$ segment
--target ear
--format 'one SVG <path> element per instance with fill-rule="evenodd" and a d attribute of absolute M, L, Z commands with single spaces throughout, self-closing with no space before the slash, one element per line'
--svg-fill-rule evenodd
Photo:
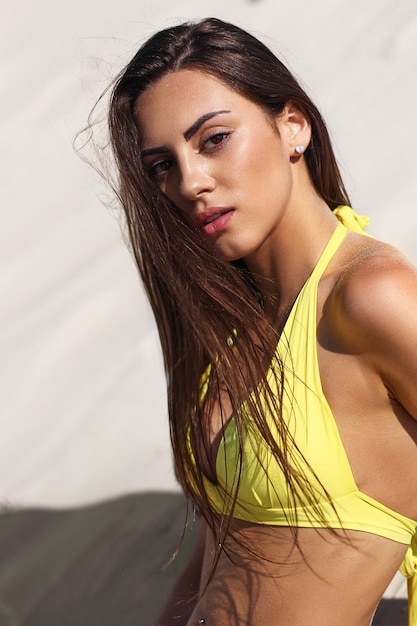
<path fill-rule="evenodd" d="M 289 158 L 299 159 L 310 143 L 311 137 L 311 125 L 306 115 L 296 103 L 288 102 L 282 111 L 276 119 L 277 128 L 281 137 L 288 149 Z"/>

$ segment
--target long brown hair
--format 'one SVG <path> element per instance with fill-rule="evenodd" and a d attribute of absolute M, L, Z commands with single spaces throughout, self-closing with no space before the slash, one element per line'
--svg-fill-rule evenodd
<path fill-rule="evenodd" d="M 236 472 L 235 489 L 228 495 L 227 516 L 217 515 L 210 506 L 200 462 L 197 441 L 206 441 L 207 420 L 221 388 L 228 393 L 240 439 L 245 430 L 245 412 L 240 409 L 244 403 L 260 433 L 269 446 L 286 477 L 291 494 L 312 507 L 318 519 L 322 517 L 312 487 L 289 456 L 290 435 L 281 415 L 281 397 L 284 383 L 282 369 L 275 351 L 279 331 L 269 325 L 259 305 L 259 296 L 253 278 L 242 263 L 228 263 L 218 258 L 206 240 L 188 221 L 183 212 L 164 196 L 144 171 L 140 157 L 138 130 L 134 118 L 134 108 L 138 97 L 151 85 L 168 73 L 187 68 L 193 68 L 212 75 L 271 114 L 279 114 L 287 102 L 293 102 L 302 110 L 311 124 L 312 138 L 304 156 L 315 188 L 331 209 L 349 203 L 332 148 L 328 132 L 319 111 L 289 71 L 266 46 L 242 29 L 211 17 L 196 23 L 187 23 L 169 28 L 157 33 L 144 44 L 116 80 L 111 94 L 109 112 L 110 139 L 118 171 L 117 194 L 125 213 L 131 247 L 158 325 L 167 378 L 170 431 L 177 475 L 187 497 L 191 498 L 216 535 L 217 543 L 223 545 L 237 495 L 242 458 Z M 267 382 L 266 373 L 273 359 L 278 394 L 272 392 Z M 274 418 L 279 437 L 273 437 L 265 415 L 266 409 Z M 205 395 L 201 389 L 202 374 L 209 370 L 209 383 Z"/>

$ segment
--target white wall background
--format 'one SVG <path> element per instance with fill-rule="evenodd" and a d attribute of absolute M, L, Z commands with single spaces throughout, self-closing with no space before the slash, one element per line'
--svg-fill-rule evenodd
<path fill-rule="evenodd" d="M 37 504 L 57 506 L 81 504 L 131 491 L 176 488 L 170 460 L 162 368 L 154 325 L 131 260 L 123 244 L 115 215 L 101 205 L 99 197 L 105 190 L 95 174 L 75 156 L 71 144 L 74 133 L 84 126 L 90 108 L 109 80 L 133 54 L 138 44 L 157 29 L 184 20 L 212 15 L 237 23 L 260 37 L 282 57 L 309 88 L 329 124 L 356 210 L 371 216 L 371 232 L 401 247 L 417 263 L 416 237 L 417 159 L 417 3 L 413 0 L 230 0 L 167 0 L 71 1 L 55 0 L 15 1 L 1 19 L 0 110 L 1 181 L 0 278 L 0 351 L 2 368 L 0 382 L 0 502 L 22 506 Z"/>

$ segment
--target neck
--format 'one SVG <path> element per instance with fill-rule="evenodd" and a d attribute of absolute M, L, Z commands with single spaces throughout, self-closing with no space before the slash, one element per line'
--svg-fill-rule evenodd
<path fill-rule="evenodd" d="M 265 315 L 275 323 L 279 319 L 285 316 L 305 282 L 314 268 L 324 248 L 335 229 L 338 220 L 321 198 L 315 198 L 313 202 L 299 203 L 288 208 L 276 229 L 258 250 L 244 260 L 252 274 L 263 297 Z"/>

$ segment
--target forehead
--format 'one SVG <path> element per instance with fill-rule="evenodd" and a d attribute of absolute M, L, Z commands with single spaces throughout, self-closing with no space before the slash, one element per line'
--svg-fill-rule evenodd
<path fill-rule="evenodd" d="M 168 74 L 149 87 L 140 95 L 135 104 L 135 117 L 143 142 L 156 139 L 168 126 L 172 129 L 176 129 L 182 132 L 199 117 L 210 111 L 221 110 L 240 111 L 250 108 L 255 108 L 259 110 L 258 106 L 239 94 L 218 78 L 198 70 L 186 69 Z"/>

